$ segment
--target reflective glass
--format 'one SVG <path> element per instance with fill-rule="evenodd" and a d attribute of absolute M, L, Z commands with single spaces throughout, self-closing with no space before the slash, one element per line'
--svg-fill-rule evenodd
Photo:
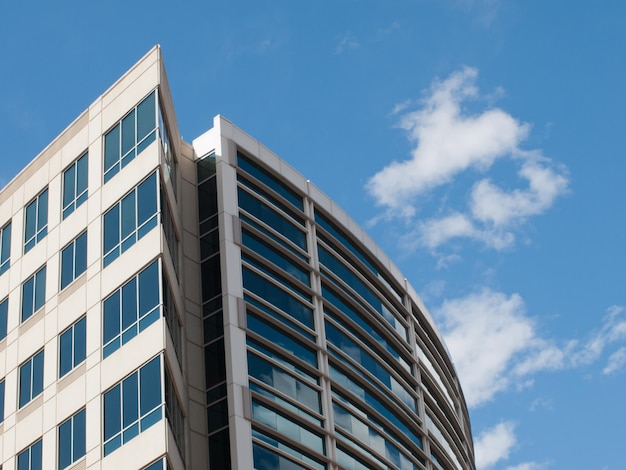
<path fill-rule="evenodd" d="M 157 211 L 156 173 L 153 173 L 137 187 L 137 224 L 141 225 L 153 216 Z"/>
<path fill-rule="evenodd" d="M 274 327 L 254 315 L 248 314 L 247 319 L 247 325 L 249 330 L 258 334 L 267 341 L 284 351 L 287 351 L 293 354 L 298 358 L 308 363 L 317 368 L 317 356 L 316 352 L 306 347 L 296 340 L 279 331 Z"/>
<path fill-rule="evenodd" d="M 249 290 L 282 311 L 288 314 L 308 327 L 314 330 L 313 310 L 302 303 L 288 293 L 251 270 L 244 266 L 242 270 L 244 288 Z"/>
<path fill-rule="evenodd" d="M 156 117 L 155 94 L 153 91 L 149 96 L 142 101 L 137 107 L 137 142 L 139 142 L 153 130 L 156 128 Z"/>
<path fill-rule="evenodd" d="M 63 376 L 86 359 L 86 317 L 83 317 L 59 336 L 59 377 Z"/>
<path fill-rule="evenodd" d="M 103 357 L 105 358 L 134 337 L 159 318 L 161 312 L 158 308 L 160 304 L 160 281 L 158 271 L 158 260 L 156 260 L 122 286 L 103 302 Z"/>
<path fill-rule="evenodd" d="M 127 377 L 120 383 L 103 395 L 104 417 L 104 455 L 107 455 L 139 434 L 162 418 L 162 398 L 162 384 L 160 355 L 149 362 Z M 145 388 L 145 394 L 141 390 Z"/>
<path fill-rule="evenodd" d="M 112 174 L 107 178 L 106 173 L 105 176 L 105 182 L 118 171 L 116 163 L 120 160 L 120 125 L 118 124 L 110 131 L 105 136 L 105 144 L 104 165 L 105 173 L 110 169 L 115 166 L 115 169 L 111 171 Z"/>
<path fill-rule="evenodd" d="M 4 420 L 5 400 L 5 380 L 3 379 L 0 383 L 0 422 L 1 424 Z"/>
<path fill-rule="evenodd" d="M 238 191 L 239 207 L 260 220 L 281 234 L 286 237 L 303 250 L 307 250 L 306 236 L 304 232 L 299 229 L 291 222 L 275 210 L 265 203 L 257 199 L 239 187 Z"/>
<path fill-rule="evenodd" d="M 109 439 L 121 431 L 121 384 L 118 384 L 112 389 L 105 393 L 103 398 L 104 416 L 104 438 L 106 442 Z"/>
<path fill-rule="evenodd" d="M 11 233 L 11 229 L 12 225 L 10 221 L 0 232 L 0 274 L 4 273 L 9 268 L 10 264 L 10 253 Z"/>
<path fill-rule="evenodd" d="M 135 146 L 135 110 L 132 110 L 126 117 L 122 119 L 121 125 L 122 137 L 122 150 L 121 152 L 123 156 L 130 150 Z"/>
<path fill-rule="evenodd" d="M 258 238 L 243 230 L 242 235 L 242 244 L 246 247 L 250 248 L 253 252 L 265 258 L 278 267 L 282 269 L 301 282 L 308 286 L 310 285 L 310 279 L 308 270 L 306 270 L 290 260 L 284 255 L 268 244 Z"/>
<path fill-rule="evenodd" d="M 104 214 L 104 243 L 103 241 L 104 254 L 108 253 L 112 249 L 120 242 L 120 238 L 119 215 L 120 205 L 117 204 Z"/>
<path fill-rule="evenodd" d="M 140 403 L 141 405 L 140 412 L 142 416 L 148 413 L 161 403 L 161 388 L 154 385 L 160 382 L 161 369 L 160 371 L 160 362 L 157 360 L 153 360 L 140 369 Z"/>
<path fill-rule="evenodd" d="M 0 302 L 0 341 L 6 337 L 7 333 L 8 309 L 8 297 Z"/>
<path fill-rule="evenodd" d="M 237 152 L 237 162 L 238 166 L 254 177 L 257 180 L 262 182 L 266 185 L 271 188 L 291 203 L 299 210 L 303 211 L 303 202 L 302 197 L 259 165 L 249 159 L 239 152 Z"/>
<path fill-rule="evenodd" d="M 63 196 L 62 200 L 64 209 L 74 200 L 76 192 L 76 187 L 75 183 L 76 175 L 76 165 L 72 164 L 63 174 Z"/>

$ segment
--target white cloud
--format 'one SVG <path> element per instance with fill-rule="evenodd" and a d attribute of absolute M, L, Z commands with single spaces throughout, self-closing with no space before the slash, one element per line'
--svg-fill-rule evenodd
<path fill-rule="evenodd" d="M 517 120 L 505 111 L 491 106 L 475 114 L 468 113 L 464 105 L 469 100 L 484 102 L 494 97 L 480 95 L 476 86 L 477 70 L 466 66 L 442 81 L 435 81 L 416 111 L 407 111 L 412 102 L 406 101 L 394 107 L 393 113 L 400 116 L 400 124 L 414 146 L 409 160 L 394 161 L 369 179 L 366 188 L 378 206 L 384 208 L 386 217 L 401 217 L 414 224 L 408 236 L 408 248 L 424 247 L 433 251 L 453 239 L 473 239 L 498 250 L 512 246 L 515 241 L 515 230 L 530 217 L 541 214 L 551 207 L 556 199 L 567 191 L 568 181 L 566 169 L 541 155 L 541 151 L 527 151 L 520 148 L 521 143 L 529 136 L 530 126 Z M 418 196 L 431 195 L 434 189 L 441 186 L 451 187 L 462 173 L 476 179 L 467 199 L 467 208 L 447 207 L 445 200 L 435 216 L 421 215 L 421 221 L 413 221 L 418 211 L 426 211 L 427 207 L 417 205 Z M 518 177 L 527 184 L 526 188 L 502 189 L 508 186 L 479 175 L 489 171 L 497 160 L 506 160 L 518 167 Z M 420 197 L 420 201 L 429 201 L 433 198 Z M 502 94 L 499 88 L 494 96 Z"/>
<path fill-rule="evenodd" d="M 355 36 L 351 32 L 347 32 L 340 38 L 338 42 L 334 52 L 337 56 L 348 50 L 352 50 L 357 49 L 360 45 Z"/>
<path fill-rule="evenodd" d="M 626 364 L 626 347 L 622 347 L 616 351 L 609 357 L 607 365 L 603 370 L 604 375 L 608 375 L 614 373 L 619 370 L 623 369 Z"/>
<path fill-rule="evenodd" d="M 432 310 L 440 321 L 442 332 L 460 378 L 468 406 L 477 407 L 489 401 L 498 393 L 513 388 L 523 388 L 532 385 L 533 376 L 540 372 L 560 370 L 590 365 L 599 360 L 604 352 L 614 343 L 626 340 L 626 321 L 624 309 L 616 306 L 609 308 L 600 328 L 582 340 L 557 341 L 540 336 L 535 319 L 527 315 L 523 299 L 517 294 L 508 295 L 487 289 L 461 298 L 445 300 L 439 308 Z M 626 365 L 626 351 L 619 350 L 610 356 L 608 364 L 604 369 L 605 374 L 611 373 Z"/>
<path fill-rule="evenodd" d="M 429 248 L 435 248 L 453 238 L 464 237 L 472 237 L 476 236 L 476 229 L 471 221 L 465 214 L 455 213 L 448 216 L 437 219 L 432 219 L 419 223 L 418 228 L 418 243 Z"/>
<path fill-rule="evenodd" d="M 486 289 L 480 292 L 463 298 L 445 301 L 441 307 L 435 310 L 435 314 L 443 321 L 442 328 L 446 343 L 454 360 L 461 381 L 468 406 L 475 407 L 490 400 L 496 393 L 509 387 L 511 378 L 507 372 L 509 365 L 517 356 L 525 351 L 536 336 L 533 321 L 525 315 L 525 308 L 521 297 L 516 294 L 508 297 L 504 294 Z"/>
<path fill-rule="evenodd" d="M 523 220 L 530 216 L 541 214 L 552 205 L 555 199 L 567 190 L 568 181 L 564 174 L 550 168 L 546 164 L 548 163 L 545 158 L 537 158 L 524 161 L 519 172 L 520 177 L 528 180 L 529 184 L 528 189 L 522 190 L 518 189 L 508 192 L 504 191 L 495 185 L 488 179 L 483 179 L 476 184 L 472 190 L 470 206 L 472 214 L 476 220 L 496 226 L 505 226 L 516 220 Z"/>
<path fill-rule="evenodd" d="M 424 101 L 422 109 L 408 113 L 401 119 L 401 125 L 415 144 L 411 159 L 403 162 L 394 162 L 372 177 L 368 183 L 368 189 L 379 205 L 386 206 L 393 210 L 403 209 L 411 198 L 427 190 L 448 182 L 457 174 L 471 167 L 486 169 L 496 160 L 515 150 L 528 133 L 528 126 L 517 121 L 508 114 L 498 109 L 489 109 L 479 115 L 469 116 L 463 115 L 461 105 L 465 99 L 479 96 L 475 84 L 477 69 L 465 67 L 442 82 L 435 82 L 430 91 L 430 96 Z"/>
<path fill-rule="evenodd" d="M 510 466 L 505 469 L 508 470 L 540 470 L 546 468 L 546 464 L 541 464 L 534 462 L 526 462 L 514 466 Z"/>
<path fill-rule="evenodd" d="M 513 422 L 501 422 L 495 426 L 482 432 L 475 440 L 474 445 L 476 466 L 478 470 L 485 470 L 490 468 L 500 461 L 508 459 L 510 453 L 516 444 L 517 440 L 515 435 Z"/>

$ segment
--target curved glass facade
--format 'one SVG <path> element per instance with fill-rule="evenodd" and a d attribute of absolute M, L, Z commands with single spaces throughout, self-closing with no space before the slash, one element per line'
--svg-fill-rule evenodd
<path fill-rule="evenodd" d="M 224 313 L 245 332 L 245 355 L 231 361 L 233 369 L 226 372 L 226 380 L 240 376 L 243 365 L 247 380 L 239 380 L 244 392 L 245 421 L 250 424 L 253 468 L 260 470 L 313 469 L 438 469 L 455 470 L 474 469 L 473 449 L 466 406 L 451 360 L 428 313 L 417 307 L 422 303 L 387 260 L 353 223 L 346 223 L 347 217 L 330 202 L 292 170 L 280 171 L 287 165 L 277 157 L 255 154 L 233 139 L 227 155 L 211 155 L 217 179 L 217 212 L 224 210 L 219 223 L 233 225 L 232 250 L 222 250 L 222 283 L 240 278 L 241 286 L 225 285 L 225 294 L 232 291 L 239 299 L 236 312 Z M 241 445 L 231 447 L 232 454 L 246 452 Z M 230 439 L 239 434 L 232 428 Z M 225 199 L 236 194 L 235 201 Z"/>

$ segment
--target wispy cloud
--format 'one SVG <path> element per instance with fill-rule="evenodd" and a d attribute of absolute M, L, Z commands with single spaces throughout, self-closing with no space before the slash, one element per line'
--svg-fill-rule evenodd
<path fill-rule="evenodd" d="M 622 347 L 616 351 L 609 357 L 608 362 L 606 366 L 603 370 L 603 373 L 607 375 L 612 374 L 624 368 L 626 364 L 626 347 Z"/>
<path fill-rule="evenodd" d="M 626 340 L 626 316 L 623 308 L 614 306 L 608 309 L 600 327 L 581 340 L 558 341 L 540 336 L 537 321 L 527 314 L 523 300 L 519 294 L 508 295 L 487 289 L 461 298 L 445 300 L 440 307 L 433 310 L 435 316 L 441 320 L 442 331 L 460 377 L 468 407 L 477 407 L 493 399 L 494 395 L 509 389 L 526 387 L 537 373 L 585 366 L 597 362 L 610 345 Z M 626 353 L 619 350 L 610 356 L 604 374 L 612 373 L 626 365 Z"/>
<path fill-rule="evenodd" d="M 339 55 L 349 50 L 353 50 L 359 48 L 360 44 L 355 36 L 351 32 L 347 32 L 341 36 L 338 41 L 334 51 L 335 55 Z"/>
<path fill-rule="evenodd" d="M 474 445 L 476 465 L 477 469 L 483 470 L 491 468 L 499 461 L 508 459 L 510 453 L 517 442 L 514 430 L 514 424 L 510 422 L 501 422 L 493 427 L 482 432 L 475 440 Z"/>
<path fill-rule="evenodd" d="M 434 82 L 417 110 L 409 111 L 410 100 L 394 106 L 392 113 L 400 116 L 400 124 L 414 146 L 409 160 L 394 161 L 369 179 L 366 188 L 387 218 L 401 217 L 413 227 L 404 239 L 409 248 L 423 247 L 434 251 L 453 239 L 472 239 L 499 250 L 512 246 L 515 241 L 515 232 L 528 218 L 541 214 L 551 207 L 556 199 L 568 190 L 567 169 L 546 157 L 538 150 L 523 150 L 520 146 L 529 135 L 530 125 L 519 121 L 501 109 L 489 107 L 476 114 L 467 113 L 465 106 L 469 100 L 481 102 L 492 100 L 495 95 L 481 96 L 476 85 L 477 69 L 465 67 L 443 80 Z M 418 201 L 438 187 L 450 187 L 461 174 L 477 177 L 466 199 L 466 207 L 448 207 L 445 203 L 434 216 L 422 215 L 419 221 L 414 220 L 417 212 L 426 208 L 417 206 Z M 484 176 L 498 160 L 506 160 L 517 166 L 519 180 L 526 183 L 526 188 L 502 189 L 506 186 Z"/>

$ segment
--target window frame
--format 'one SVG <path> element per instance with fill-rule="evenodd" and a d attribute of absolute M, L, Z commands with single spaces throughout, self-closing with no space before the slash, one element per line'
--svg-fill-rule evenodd
<path fill-rule="evenodd" d="M 76 210 L 81 205 L 88 199 L 88 177 L 89 173 L 88 166 L 88 151 L 85 151 L 63 171 L 62 180 L 61 205 L 62 219 L 63 221 Z M 66 202 L 65 199 L 67 186 L 66 175 L 71 171 L 73 171 L 73 179 L 72 183 L 73 187 L 73 193 L 70 201 Z M 80 189 L 80 193 L 78 188 L 79 178 L 79 165 L 84 161 L 85 169 L 85 187 Z"/>
<path fill-rule="evenodd" d="M 6 272 L 10 267 L 11 244 L 12 224 L 12 220 L 9 220 L 0 230 L 0 275 Z M 9 238 L 7 240 L 8 247 L 5 243 L 5 237 Z"/>
<path fill-rule="evenodd" d="M 46 283 L 47 279 L 46 268 L 46 264 L 45 264 L 22 283 L 21 302 L 20 323 L 23 323 L 32 317 L 44 307 L 46 302 Z M 25 305 L 24 301 L 26 296 L 25 293 L 26 286 L 31 280 L 33 281 L 31 305 L 32 309 L 25 317 Z M 38 284 L 43 282 L 43 298 L 39 299 L 42 303 L 37 302 Z"/>
<path fill-rule="evenodd" d="M 69 467 L 86 456 L 86 407 L 82 407 L 82 408 L 60 423 L 57 427 L 57 469 L 62 470 Z M 70 462 L 64 465 L 61 461 L 62 456 L 61 447 L 61 437 L 62 427 L 68 424 L 69 423 L 70 429 L 69 452 Z M 77 418 L 81 415 L 82 422 L 78 421 L 79 426 L 82 424 L 83 428 L 78 430 L 79 434 L 82 430 L 82 434 L 77 438 L 76 424 Z M 82 448 L 75 448 L 78 439 L 81 439 Z M 76 453 L 80 453 L 82 450 L 82 454 L 78 455 Z"/>
<path fill-rule="evenodd" d="M 49 204 L 49 199 L 48 186 L 32 198 L 24 208 L 24 255 L 29 251 L 47 235 Z M 29 222 L 29 208 L 35 204 L 35 211 L 34 215 L 35 219 L 34 224 L 34 233 L 29 237 L 28 230 Z M 42 217 L 43 212 L 42 207 L 45 204 L 45 213 Z M 45 194 L 45 203 L 41 203 L 41 201 Z M 42 222 L 43 226 L 40 226 L 40 222 Z M 43 222 L 39 219 L 45 219 Z"/>
<path fill-rule="evenodd" d="M 131 162 L 157 138 L 157 131 L 159 127 L 159 97 L 158 88 L 155 88 L 147 94 L 120 119 L 103 134 L 103 142 L 102 165 L 103 185 L 109 181 Z M 138 112 L 141 105 L 151 97 L 153 97 L 154 103 L 154 126 L 142 137 L 138 139 L 139 123 Z M 124 153 L 125 122 L 132 116 L 133 122 L 133 143 L 129 149 Z M 117 141 L 117 149 L 113 151 L 115 159 L 107 169 L 107 144 L 109 135 L 112 135 L 111 140 L 111 146 Z M 117 136 L 111 134 L 117 130 Z"/>
<path fill-rule="evenodd" d="M 4 299 L 0 300 L 0 341 L 4 340 L 8 333 L 8 304 L 9 296 L 7 295 Z"/>
<path fill-rule="evenodd" d="M 162 310 L 163 304 L 162 279 L 163 277 L 161 258 L 157 258 L 152 260 L 102 300 L 102 356 L 103 360 L 122 347 L 163 316 Z M 140 284 L 139 280 L 142 273 L 146 272 L 156 263 L 157 267 L 157 273 L 156 286 L 158 299 L 156 305 L 151 306 L 147 312 L 141 315 L 140 302 Z M 119 329 L 117 334 L 110 338 L 105 343 L 105 328 L 108 314 L 106 308 L 106 303 L 109 301 L 113 302 L 116 295 L 118 298 L 118 309 L 117 313 Z M 124 288 L 129 285 L 134 281 L 135 284 L 134 289 L 135 299 L 134 321 L 125 327 L 123 326 L 124 316 Z"/>
<path fill-rule="evenodd" d="M 42 468 L 43 459 L 42 458 L 42 439 L 41 437 L 17 454 L 16 459 L 16 470 L 31 470 L 33 467 L 32 463 L 33 451 L 38 451 L 39 457 L 39 463 L 38 468 Z M 24 469 L 20 464 L 20 457 L 28 452 L 28 460 L 27 465 Z"/>
<path fill-rule="evenodd" d="M 45 358 L 44 353 L 44 347 L 31 356 L 18 367 L 18 409 L 21 409 L 30 403 L 36 398 L 43 393 L 44 385 L 43 386 L 44 374 L 44 362 Z M 24 372 L 24 368 L 28 365 L 30 365 L 29 372 L 29 376 L 28 384 L 29 388 L 28 393 L 28 399 L 22 403 L 23 393 L 22 385 L 24 385 L 22 377 Z M 37 378 L 35 375 L 36 371 L 34 369 L 34 365 L 41 363 L 41 369 Z M 35 381 L 38 377 L 40 384 L 36 384 Z M 41 361 L 35 362 L 39 357 L 41 354 Z M 39 385 L 40 387 L 35 388 L 35 385 Z"/>
<path fill-rule="evenodd" d="M 84 315 L 69 326 L 58 335 L 59 340 L 58 353 L 58 378 L 60 379 L 68 374 L 81 364 L 86 360 L 86 315 Z M 66 370 L 62 369 L 63 363 L 63 352 L 62 343 L 64 335 L 70 335 L 70 343 L 71 347 L 70 354 L 71 367 Z M 76 337 L 77 329 L 84 334 L 84 338 L 82 340 L 82 347 L 78 352 L 79 356 L 77 358 Z"/>
<path fill-rule="evenodd" d="M 102 448 L 104 458 L 164 418 L 165 409 L 164 382 L 164 355 L 160 353 L 146 362 L 101 394 L 102 406 Z M 157 404 L 142 414 L 142 384 L 141 371 L 155 361 L 158 361 L 158 371 L 159 398 Z M 119 406 L 119 414 L 116 419 L 120 422 L 110 423 L 116 430 L 107 439 L 107 420 L 109 416 L 114 417 L 115 415 L 109 415 L 107 408 L 107 397 L 119 388 L 117 395 L 118 401 L 110 403 L 115 406 Z M 125 408 L 124 401 L 135 398 L 136 402 L 131 402 L 131 407 L 135 404 L 137 417 L 129 424 L 125 424 Z M 132 387 L 136 384 L 135 395 L 132 388 L 129 393 L 124 387 Z M 138 430 L 133 434 L 135 425 Z M 158 412 L 158 419 L 154 420 Z M 135 411 L 131 408 L 130 412 Z"/>
<path fill-rule="evenodd" d="M 88 240 L 87 229 L 86 229 L 78 235 L 63 248 L 60 252 L 60 259 L 59 266 L 60 270 L 59 275 L 60 290 L 64 289 L 71 284 L 87 270 L 87 257 L 88 253 L 87 248 Z M 71 278 L 64 284 L 64 276 L 63 276 L 66 258 L 65 257 L 66 250 L 72 250 L 70 255 L 71 269 Z M 82 259 L 80 266 L 78 266 L 77 257 L 77 247 L 79 243 L 82 243 L 81 237 L 84 237 L 84 262 Z"/>
<path fill-rule="evenodd" d="M 142 180 L 104 212 L 102 216 L 102 268 L 104 269 L 153 229 L 158 226 L 161 210 L 160 193 L 160 172 L 156 170 Z M 142 184 L 147 183 L 153 176 L 155 180 L 155 191 L 154 195 L 156 203 L 155 211 L 145 220 L 139 223 L 139 189 Z M 126 235 L 123 234 L 124 226 L 124 216 L 123 203 L 132 195 L 134 198 L 134 210 L 133 214 L 134 218 L 134 228 Z M 116 237 L 116 243 L 106 251 L 107 235 L 107 220 L 116 220 L 117 226 L 116 234 L 110 233 Z M 114 219 L 107 219 L 107 216 L 115 210 L 117 211 L 117 217 Z"/>

